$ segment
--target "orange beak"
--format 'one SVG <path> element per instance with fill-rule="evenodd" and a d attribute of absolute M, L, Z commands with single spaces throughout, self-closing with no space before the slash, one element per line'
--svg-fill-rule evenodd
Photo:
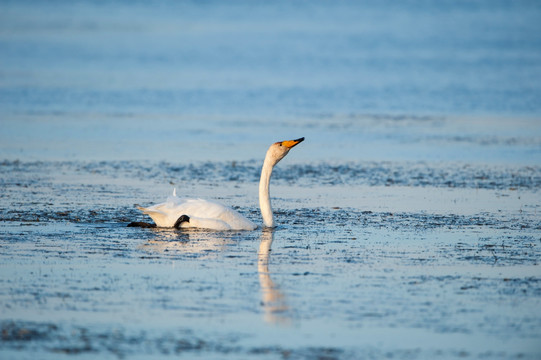
<path fill-rule="evenodd" d="M 292 148 L 301 142 L 304 141 L 304 137 L 294 140 L 282 141 L 282 145 L 285 146 L 290 149 Z"/>

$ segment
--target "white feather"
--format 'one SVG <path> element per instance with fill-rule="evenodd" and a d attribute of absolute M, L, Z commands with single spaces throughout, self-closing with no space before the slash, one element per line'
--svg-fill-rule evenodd
<path fill-rule="evenodd" d="M 146 208 L 137 207 L 144 213 L 149 215 L 154 221 L 158 227 L 173 227 L 177 219 L 182 215 L 186 215 L 190 217 L 190 221 L 182 223 L 181 228 L 190 227 L 219 230 L 253 230 L 257 228 L 257 225 L 236 211 L 224 205 L 212 201 L 201 199 L 181 199 L 176 196 L 176 191 L 174 191 L 173 196 L 168 197 L 166 202 Z"/>

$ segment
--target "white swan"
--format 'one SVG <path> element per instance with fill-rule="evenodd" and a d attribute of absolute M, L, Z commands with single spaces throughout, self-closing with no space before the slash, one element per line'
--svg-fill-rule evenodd
<path fill-rule="evenodd" d="M 144 214 L 148 214 L 154 221 L 157 227 L 194 228 L 199 228 L 215 230 L 253 230 L 257 228 L 256 224 L 231 208 L 215 202 L 201 199 L 184 199 L 176 197 L 176 190 L 172 196 L 168 198 L 166 202 L 146 208 L 138 207 Z M 287 155 L 291 148 L 302 142 L 305 138 L 300 138 L 295 140 L 291 140 L 273 143 L 268 150 L 262 168 L 259 186 L 259 203 L 265 227 L 274 227 L 274 222 L 269 193 L 270 180 L 273 168 L 279 161 Z M 144 223 L 132 223 L 131 227 L 140 224 L 149 225 Z"/>

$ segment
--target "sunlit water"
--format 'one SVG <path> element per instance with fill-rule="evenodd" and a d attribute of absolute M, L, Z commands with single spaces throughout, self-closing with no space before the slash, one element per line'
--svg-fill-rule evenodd
<path fill-rule="evenodd" d="M 348 358 L 540 358 L 541 340 L 541 191 L 541 6 L 525 1 L 433 2 L 350 2 L 206 3 L 56 2 L 13 1 L 0 3 L 0 358 L 134 358 L 171 354 L 195 358 Z M 133 207 L 161 202 L 176 188 L 180 195 L 213 199 L 232 206 L 258 224 L 257 185 L 264 152 L 273 141 L 307 137 L 274 170 L 271 191 L 278 229 L 247 232 L 216 232 L 126 228 L 131 220 L 148 220 Z"/>

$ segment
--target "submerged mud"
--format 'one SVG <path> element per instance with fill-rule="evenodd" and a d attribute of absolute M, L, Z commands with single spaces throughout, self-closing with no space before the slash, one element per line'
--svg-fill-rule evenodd
<path fill-rule="evenodd" d="M 258 162 L 176 165 L 158 162 L 4 162 L 2 166 L 0 205 L 1 251 L 0 260 L 1 357 L 92 357 L 129 358 L 164 355 L 183 355 L 206 358 L 339 359 L 376 358 L 538 358 L 540 354 L 541 318 L 538 310 L 541 303 L 541 227 L 538 183 L 541 170 L 536 167 L 475 167 L 451 164 L 364 163 L 278 166 L 273 176 L 272 196 L 277 228 L 272 231 L 261 229 L 250 232 L 217 232 L 128 228 L 129 221 L 150 221 L 132 205 L 162 202 L 174 186 L 184 194 L 211 198 L 232 206 L 257 223 L 261 223 L 257 202 Z M 322 185 L 316 178 L 330 179 Z"/>

